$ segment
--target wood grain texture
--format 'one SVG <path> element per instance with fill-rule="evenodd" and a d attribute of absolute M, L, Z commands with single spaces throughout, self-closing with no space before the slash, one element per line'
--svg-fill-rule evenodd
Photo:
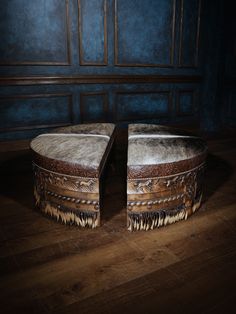
<path fill-rule="evenodd" d="M 210 151 L 207 168 L 205 197 L 203 205 L 197 213 L 188 220 L 160 229 L 149 232 L 129 233 L 126 229 L 126 144 L 125 134 L 116 139 L 116 153 L 112 157 L 105 180 L 104 203 L 101 228 L 93 230 L 79 230 L 75 227 L 60 225 L 33 210 L 31 159 L 28 151 L 2 152 L 0 166 L 2 183 L 0 199 L 0 266 L 1 272 L 0 289 L 1 313 L 163 313 L 232 313 L 236 292 L 235 282 L 236 276 L 236 197 L 235 193 L 236 175 L 236 142 L 231 138 L 212 139 L 208 141 Z"/>
<path fill-rule="evenodd" d="M 54 76 L 23 76 L 19 77 L 13 76 L 0 77 L 0 86 L 6 86 L 43 85 L 48 85 L 81 84 L 110 84 L 131 83 L 129 84 L 138 83 L 147 83 L 151 82 L 160 83 L 198 83 L 202 81 L 202 77 L 198 75 L 121 75 L 92 75 Z"/>

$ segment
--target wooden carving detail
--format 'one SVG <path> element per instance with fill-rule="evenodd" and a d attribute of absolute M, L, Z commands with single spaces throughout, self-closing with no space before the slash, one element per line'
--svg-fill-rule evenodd
<path fill-rule="evenodd" d="M 94 180 L 90 179 L 86 181 L 84 180 L 77 180 L 76 183 L 78 186 L 83 187 L 88 191 L 92 192 L 94 188 L 95 182 Z"/>
<path fill-rule="evenodd" d="M 41 168 L 34 164 L 33 164 L 35 179 L 36 180 L 38 185 L 43 185 L 47 184 L 54 185 L 61 188 L 73 191 L 81 192 L 94 193 L 98 193 L 99 189 L 98 188 L 98 179 L 93 178 L 89 178 L 75 177 L 67 175 L 64 175 L 46 170 Z"/>
<path fill-rule="evenodd" d="M 186 219 L 200 207 L 202 195 L 202 189 L 205 164 L 203 163 L 198 167 L 186 172 L 166 177 L 159 177 L 140 179 L 129 179 L 127 187 L 128 188 L 127 203 L 127 212 L 128 230 L 147 230 L 159 227 L 163 225 L 170 224 L 182 219 Z"/>
<path fill-rule="evenodd" d="M 135 187 L 137 192 L 143 193 L 147 193 L 152 191 L 153 181 L 150 179 L 147 180 L 142 182 L 143 181 L 135 182 L 134 183 L 134 187 Z"/>
<path fill-rule="evenodd" d="M 84 178 L 60 174 L 43 169 L 34 164 L 33 165 L 35 182 L 34 187 L 35 205 L 44 213 L 66 224 L 75 224 L 79 226 L 94 228 L 100 225 L 100 221 L 99 180 L 95 178 Z"/>
<path fill-rule="evenodd" d="M 143 194 L 153 192 L 159 192 L 161 187 L 164 188 L 183 186 L 184 185 L 186 181 L 191 180 L 195 181 L 196 180 L 196 176 L 204 169 L 204 163 L 197 168 L 193 170 L 189 171 L 185 173 L 172 176 L 164 177 L 160 177 L 140 179 L 129 179 L 128 182 L 128 194 Z"/>

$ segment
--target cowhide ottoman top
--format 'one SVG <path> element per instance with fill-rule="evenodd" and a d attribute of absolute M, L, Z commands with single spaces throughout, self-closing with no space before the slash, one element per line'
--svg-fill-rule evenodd
<path fill-rule="evenodd" d="M 143 124 L 129 124 L 128 143 L 127 200 L 128 230 L 147 230 L 169 224 L 182 219 L 186 219 L 191 214 L 200 206 L 202 195 L 202 185 L 204 168 L 207 151 L 206 143 L 200 138 L 185 131 L 164 126 Z"/>
<path fill-rule="evenodd" d="M 103 169 L 114 139 L 114 125 L 106 123 L 95 123 L 70 126 L 57 129 L 50 133 L 43 134 L 38 136 L 32 140 L 30 146 L 33 153 L 33 161 L 35 181 L 34 192 L 37 207 L 43 212 L 52 216 L 65 223 L 74 223 L 80 226 L 87 227 L 95 227 L 99 225 L 100 221 L 100 180 Z"/>

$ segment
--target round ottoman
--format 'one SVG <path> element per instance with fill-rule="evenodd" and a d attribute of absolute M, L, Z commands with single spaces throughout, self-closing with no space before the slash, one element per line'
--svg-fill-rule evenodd
<path fill-rule="evenodd" d="M 31 141 L 30 145 L 33 155 L 34 183 L 34 193 L 36 206 L 44 213 L 56 218 L 66 224 L 75 224 L 79 226 L 95 228 L 100 225 L 100 218 L 101 180 L 104 167 L 114 139 L 114 125 L 102 123 L 100 124 L 90 124 L 76 125 L 57 129 L 50 133 L 40 135 Z"/>
<path fill-rule="evenodd" d="M 202 195 L 202 188 L 207 150 L 206 143 L 200 138 L 184 131 L 164 126 L 143 124 L 129 124 L 128 139 L 127 192 L 127 220 L 128 230 L 149 230 L 181 220 L 186 219 L 198 209 L 201 203 Z"/>

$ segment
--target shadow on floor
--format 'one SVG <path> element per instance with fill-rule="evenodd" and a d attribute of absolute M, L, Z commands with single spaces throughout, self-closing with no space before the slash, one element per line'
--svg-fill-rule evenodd
<path fill-rule="evenodd" d="M 21 151 L 17 152 L 13 152 L 4 154 L 1 154 L 0 170 L 1 178 L 1 185 L 0 190 L 1 194 L 11 199 L 28 208 L 33 208 L 33 179 L 32 174 L 31 155 L 29 151 Z"/>
<path fill-rule="evenodd" d="M 233 168 L 228 162 L 221 158 L 213 154 L 209 154 L 207 160 L 207 166 L 205 176 L 204 197 L 203 202 L 205 202 L 223 185 L 230 177 L 233 174 L 234 170 Z"/>

